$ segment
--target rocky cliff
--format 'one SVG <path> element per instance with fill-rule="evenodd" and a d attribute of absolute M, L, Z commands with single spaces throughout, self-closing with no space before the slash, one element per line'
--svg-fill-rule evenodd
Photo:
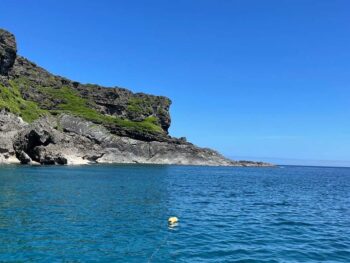
<path fill-rule="evenodd" d="M 17 54 L 17 48 L 15 37 L 7 31 L 0 29 L 0 163 L 18 162 L 25 164 L 31 163 L 42 164 L 121 163 L 190 164 L 203 165 L 265 166 L 269 164 L 243 161 L 238 162 L 227 159 L 215 151 L 198 147 L 184 140 L 172 137 L 167 133 L 171 123 L 169 111 L 171 101 L 165 97 L 132 92 L 126 89 L 118 87 L 107 88 L 92 84 L 84 84 L 51 74 L 44 69 Z"/>

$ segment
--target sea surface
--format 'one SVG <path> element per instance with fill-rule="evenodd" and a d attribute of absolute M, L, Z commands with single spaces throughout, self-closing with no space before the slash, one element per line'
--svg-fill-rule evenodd
<path fill-rule="evenodd" d="M 331 168 L 284 166 L 275 168 L 247 168 L 133 165 L 55 167 L 5 166 L 0 167 L 0 262 L 214 262 L 350 262 L 350 168 Z M 166 220 L 171 216 L 177 216 L 180 221 L 178 225 L 169 227 Z"/>

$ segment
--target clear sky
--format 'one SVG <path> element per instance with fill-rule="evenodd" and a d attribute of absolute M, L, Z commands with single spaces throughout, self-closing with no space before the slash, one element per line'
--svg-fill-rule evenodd
<path fill-rule="evenodd" d="M 173 136 L 185 136 L 197 145 L 212 147 L 231 157 L 242 158 L 256 158 L 264 160 L 293 160 L 298 163 L 318 162 L 324 164 L 350 164 L 350 1 L 328 0 L 277 0 L 273 1 L 249 0 L 145 0 L 141 1 L 75 0 L 1 0 L 0 27 L 10 30 L 16 35 L 19 47 L 19 53 L 52 72 L 82 82 L 96 83 L 109 86 L 121 86 L 135 91 L 167 96 L 172 99 L 172 126 L 170 131 Z"/>

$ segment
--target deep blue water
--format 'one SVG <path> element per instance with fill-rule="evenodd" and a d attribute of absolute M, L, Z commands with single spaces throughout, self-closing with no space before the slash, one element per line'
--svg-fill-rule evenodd
<path fill-rule="evenodd" d="M 139 166 L 125 165 L 121 166 L 46 167 L 7 166 L 0 168 L 0 261 L 27 262 L 216 262 L 350 262 L 350 168 L 285 167 L 279 168 L 223 168 L 167 166 Z M 168 228 L 167 221 L 168 216 L 177 216 L 180 220 L 179 226 Z"/>

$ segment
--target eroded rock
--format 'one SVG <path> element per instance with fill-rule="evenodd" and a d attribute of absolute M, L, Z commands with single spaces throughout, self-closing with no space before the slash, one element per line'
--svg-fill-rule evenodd
<path fill-rule="evenodd" d="M 14 139 L 17 133 L 21 130 L 25 128 L 27 124 L 23 122 L 20 118 L 15 115 L 4 110 L 0 111 L 0 163 L 16 163 L 15 152 L 13 146 Z"/>
<path fill-rule="evenodd" d="M 23 125 L 21 129 L 13 138 L 13 148 L 17 157 L 22 164 L 34 163 L 38 163 L 46 165 L 65 164 L 108 163 L 128 163 L 161 164 L 200 165 L 243 166 L 263 166 L 267 164 L 250 162 L 242 163 L 229 160 L 213 150 L 204 148 L 200 148 L 183 140 L 177 140 L 176 143 L 172 142 L 143 141 L 116 135 L 111 133 L 104 127 L 78 117 L 63 114 L 56 117 L 44 117 L 31 124 Z"/>
<path fill-rule="evenodd" d="M 17 47 L 14 35 L 10 33 L 7 31 L 0 29 L 0 75 L 7 75 L 10 70 L 14 64 L 16 57 L 17 51 Z"/>

